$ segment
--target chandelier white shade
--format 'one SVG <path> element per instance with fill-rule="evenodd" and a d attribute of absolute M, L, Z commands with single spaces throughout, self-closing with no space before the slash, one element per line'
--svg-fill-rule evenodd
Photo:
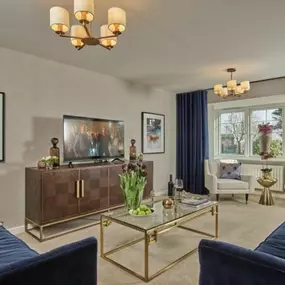
<path fill-rule="evenodd" d="M 76 38 L 72 38 L 70 39 L 73 46 L 74 45 L 76 47 L 82 47 L 84 44 L 81 39 L 77 38 L 79 37 L 80 37 L 84 38 L 87 37 L 86 31 L 82 25 L 73 25 L 71 28 L 71 37 L 76 37 Z"/>
<path fill-rule="evenodd" d="M 67 10 L 61 7 L 55 6 L 50 9 L 50 25 L 51 29 L 57 33 L 64 33 L 68 32 L 70 26 L 69 21 L 69 14 Z"/>
<path fill-rule="evenodd" d="M 50 26 L 53 31 L 61 37 L 68 38 L 70 39 L 71 44 L 79 50 L 86 46 L 86 45 L 93 46 L 99 45 L 110 50 L 117 44 L 118 38 L 126 28 L 126 13 L 123 9 L 116 7 L 110 8 L 108 12 L 108 24 L 102 25 L 100 29 L 101 34 L 100 37 L 94 37 L 91 33 L 91 23 L 94 19 L 95 11 L 94 0 L 74 0 L 74 18 L 80 23 L 71 27 L 70 35 L 66 35 L 70 28 L 69 17 L 69 13 L 66 9 L 57 6 L 50 8 Z"/>
<path fill-rule="evenodd" d="M 110 8 L 108 12 L 108 26 L 111 32 L 112 32 L 115 34 L 120 34 L 125 31 L 126 25 L 126 13 L 123 9 L 115 7 L 111 8 Z"/>
<path fill-rule="evenodd" d="M 89 22 L 93 21 L 94 17 L 94 0 L 74 0 L 74 13 L 75 17 L 78 21 L 83 22 L 89 23 Z"/>
<path fill-rule="evenodd" d="M 228 96 L 240 96 L 250 90 L 250 82 L 248 81 L 242 81 L 239 85 L 237 81 L 238 80 L 233 80 L 233 73 L 237 70 L 234 68 L 229 68 L 228 67 L 227 72 L 231 74 L 231 77 L 229 81 L 227 81 L 226 85 L 224 88 L 223 84 L 218 84 L 214 85 L 214 93 L 223 98 L 227 97 Z"/>
<path fill-rule="evenodd" d="M 107 47 L 111 48 L 115 46 L 117 42 L 117 39 L 112 32 L 108 29 L 108 25 L 102 25 L 100 29 L 101 33 L 101 35 L 99 36 L 103 37 L 103 39 L 100 39 L 100 43 L 106 47 Z M 110 36 L 109 37 L 111 38 L 105 38 L 106 37 Z"/>

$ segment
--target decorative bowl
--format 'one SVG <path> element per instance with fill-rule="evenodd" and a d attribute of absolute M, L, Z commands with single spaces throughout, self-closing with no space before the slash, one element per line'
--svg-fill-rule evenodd
<path fill-rule="evenodd" d="M 129 210 L 129 214 L 134 217 L 148 217 L 154 215 L 154 211 L 155 213 L 154 209 L 150 209 L 151 211 L 151 213 L 147 215 L 138 215 L 132 214 L 132 211 L 134 210 Z"/>

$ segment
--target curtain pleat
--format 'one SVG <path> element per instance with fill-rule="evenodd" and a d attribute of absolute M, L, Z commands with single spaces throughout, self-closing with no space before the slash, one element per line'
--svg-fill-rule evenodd
<path fill-rule="evenodd" d="M 208 192 L 205 188 L 204 183 L 204 160 L 208 158 L 208 123 L 207 100 L 207 91 L 199 91 L 177 94 L 177 164 L 176 162 L 177 170 L 177 178 L 183 179 L 184 187 L 185 190 L 196 194 L 205 194 Z"/>

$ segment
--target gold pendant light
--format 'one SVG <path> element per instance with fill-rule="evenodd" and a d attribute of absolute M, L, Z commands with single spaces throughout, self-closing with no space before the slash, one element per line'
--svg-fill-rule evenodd
<path fill-rule="evenodd" d="M 118 36 L 124 32 L 126 28 L 126 13 L 123 9 L 115 7 L 109 9 L 108 14 L 108 24 L 101 26 L 101 33 L 100 37 L 93 37 L 91 31 L 91 24 L 95 17 L 95 13 L 94 0 L 74 0 L 74 13 L 75 19 L 79 21 L 79 24 L 71 26 L 71 31 L 70 35 L 66 35 L 70 28 L 69 12 L 64 8 L 56 6 L 50 9 L 50 26 L 53 31 L 61 37 L 70 39 L 72 45 L 79 50 L 88 45 L 94 46 L 99 45 L 109 50 L 113 48 L 117 44 Z"/>
<path fill-rule="evenodd" d="M 229 96 L 235 96 L 239 97 L 250 90 L 250 82 L 248 81 L 243 81 L 239 84 L 238 85 L 237 80 L 234 80 L 233 77 L 233 73 L 237 71 L 236 70 L 235 68 L 229 68 L 226 70 L 229 74 L 230 72 L 230 80 L 228 81 L 227 82 L 226 86 L 223 86 L 223 84 L 216 84 L 214 87 L 214 93 L 223 98 L 225 98 Z"/>

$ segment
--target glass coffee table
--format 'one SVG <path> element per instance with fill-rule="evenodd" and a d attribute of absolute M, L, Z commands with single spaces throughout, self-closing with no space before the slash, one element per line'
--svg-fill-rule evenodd
<path fill-rule="evenodd" d="M 175 265 L 197 251 L 198 247 L 195 248 L 185 254 L 178 259 L 172 262 L 155 273 L 151 275 L 149 273 L 149 248 L 151 244 L 157 242 L 160 234 L 173 229 L 178 228 L 203 235 L 209 238 L 214 239 L 218 238 L 218 203 L 212 201 L 205 205 L 198 208 L 180 203 L 174 205 L 172 209 L 165 210 L 162 204 L 162 200 L 146 204 L 154 209 L 154 213 L 147 217 L 135 217 L 128 214 L 125 208 L 123 209 L 119 209 L 109 213 L 102 214 L 100 220 L 100 250 L 101 258 L 106 260 L 129 273 L 146 282 L 150 281 Z M 111 258 L 110 255 L 135 244 L 144 241 L 144 275 L 140 274 L 134 271 Z M 105 233 L 104 228 L 110 226 L 113 222 L 141 233 L 142 237 L 136 239 L 125 243 L 113 249 L 106 252 L 104 250 L 104 241 Z M 205 214 L 210 214 L 214 216 L 215 228 L 215 233 L 213 234 L 194 229 L 184 225 L 186 223 Z"/>

